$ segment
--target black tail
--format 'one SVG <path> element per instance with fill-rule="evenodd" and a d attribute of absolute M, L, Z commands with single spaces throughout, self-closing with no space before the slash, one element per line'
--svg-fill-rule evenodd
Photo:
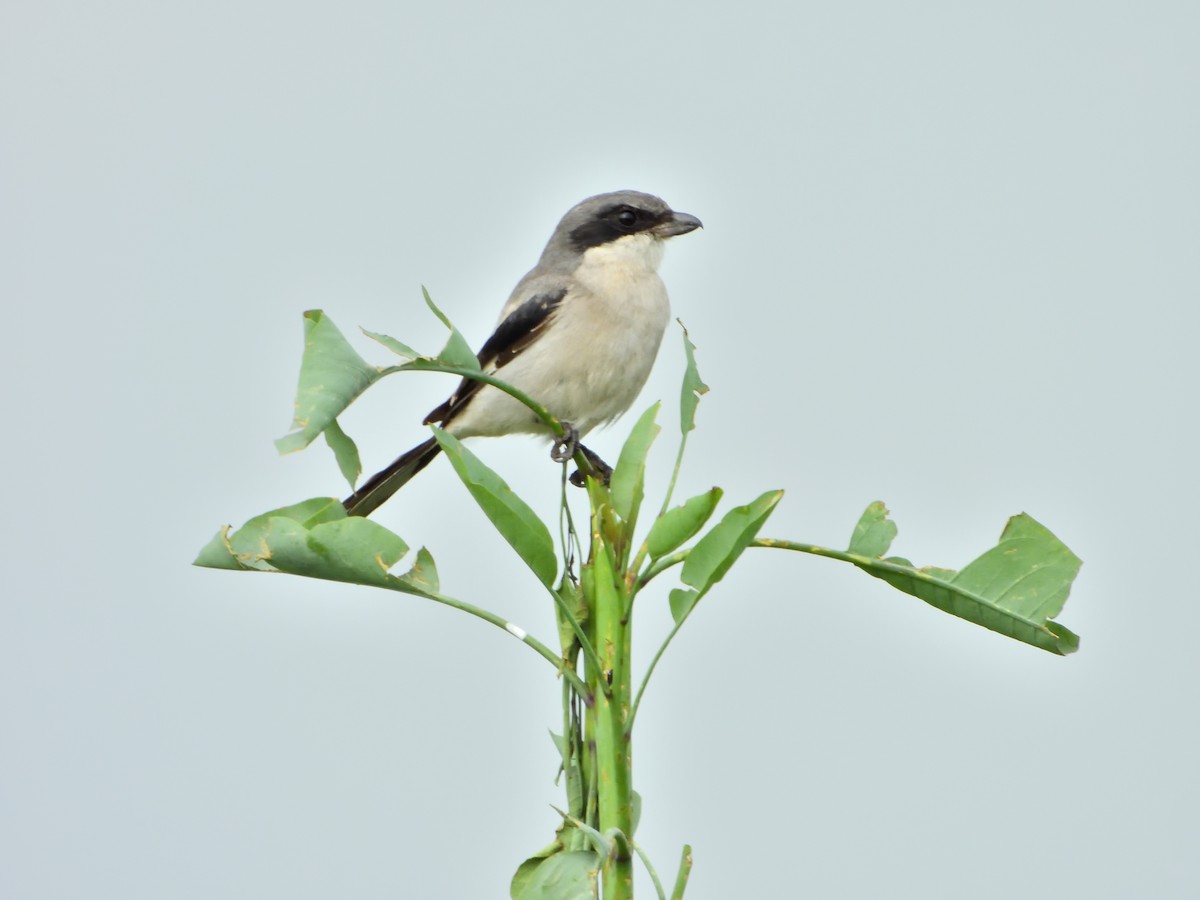
<path fill-rule="evenodd" d="M 435 439 L 431 438 L 402 455 L 387 467 L 372 477 L 350 496 L 343 501 L 347 514 L 353 516 L 367 516 L 381 505 L 421 470 L 433 460 L 441 449 Z"/>

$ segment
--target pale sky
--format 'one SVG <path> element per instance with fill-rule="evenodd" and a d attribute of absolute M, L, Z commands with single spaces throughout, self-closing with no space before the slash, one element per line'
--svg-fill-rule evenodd
<path fill-rule="evenodd" d="M 901 530 L 893 551 L 920 563 L 958 568 L 995 543 L 1009 515 L 1028 511 L 1085 560 L 1061 621 L 1082 636 L 1081 652 L 1063 660 L 950 617 L 839 562 L 752 550 L 698 608 L 660 665 L 637 721 L 634 780 L 645 804 L 638 839 L 668 878 L 688 841 L 696 860 L 687 898 L 1192 898 L 1200 891 L 1200 740 L 1195 549 L 1200 213 L 1200 7 L 1193 3 L 561 3 L 84 3 L 69 0 L 0 6 L 0 294 L 6 302 L 5 580 L 0 616 L 0 896 L 17 899 L 506 898 L 511 872 L 553 835 L 559 686 L 546 662 L 493 627 L 415 598 L 330 583 L 193 569 L 189 561 L 220 524 L 345 486 L 323 445 L 281 460 L 271 442 L 288 430 L 306 308 L 321 307 L 350 335 L 360 325 L 436 350 L 443 333 L 420 299 L 422 283 L 476 346 L 567 207 L 593 193 L 626 187 L 656 193 L 706 226 L 670 245 L 662 272 L 712 391 L 702 402 L 678 496 L 722 485 L 730 507 L 777 486 L 788 492 L 763 534 L 844 547 L 864 506 L 886 500 Z M 446 592 L 491 608 L 552 643 L 554 614 L 535 580 L 511 554 L 440 459 L 375 516 L 438 560 Z M 345 419 L 372 472 L 425 436 L 419 421 L 454 384 L 442 375 L 403 375 L 375 387 Z M 538 442 L 513 437 L 471 446 L 547 519 L 554 519 L 558 472 Z M 649 502 L 657 506 L 673 452 L 682 345 L 673 328 L 636 412 L 663 398 L 665 428 L 650 470 Z M 669 625 L 667 580 L 639 600 L 635 661 L 643 667 Z M 588 442 L 614 461 L 632 416 Z"/>

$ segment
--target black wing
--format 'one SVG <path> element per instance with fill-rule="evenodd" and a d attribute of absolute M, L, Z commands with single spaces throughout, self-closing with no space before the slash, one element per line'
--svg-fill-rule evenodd
<path fill-rule="evenodd" d="M 527 300 L 502 321 L 477 354 L 479 365 L 485 370 L 498 370 L 511 361 L 539 337 L 566 295 L 566 288 L 557 291 L 538 294 Z M 445 425 L 481 387 L 483 382 L 474 379 L 464 378 L 449 399 L 427 415 L 423 424 L 437 423 Z"/>

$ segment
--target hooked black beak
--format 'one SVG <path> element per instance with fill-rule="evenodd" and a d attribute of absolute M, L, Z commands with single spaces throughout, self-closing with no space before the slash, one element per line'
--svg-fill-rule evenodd
<path fill-rule="evenodd" d="M 672 212 L 671 217 L 654 228 L 654 232 L 660 237 L 665 238 L 685 234 L 702 227 L 702 222 L 695 216 L 680 212 Z"/>

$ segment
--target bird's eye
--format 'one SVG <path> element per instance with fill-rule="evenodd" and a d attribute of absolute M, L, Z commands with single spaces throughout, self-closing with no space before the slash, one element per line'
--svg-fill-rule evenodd
<path fill-rule="evenodd" d="M 637 213 L 631 209 L 627 208 L 620 211 L 616 217 L 621 226 L 627 228 L 631 228 L 637 223 Z"/>

